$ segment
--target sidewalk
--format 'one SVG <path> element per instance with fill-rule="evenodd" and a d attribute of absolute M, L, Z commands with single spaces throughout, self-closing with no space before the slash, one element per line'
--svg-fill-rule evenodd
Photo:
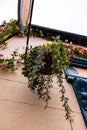
<path fill-rule="evenodd" d="M 21 67 L 20 67 L 14 72 L 6 72 L 0 71 L 0 117 L 0 130 L 71 130 L 68 120 L 67 122 L 64 117 L 65 113 L 62 107 L 62 103 L 60 101 L 58 89 L 58 87 L 56 83 L 56 79 L 54 77 L 54 89 L 53 87 L 50 93 L 51 95 L 51 99 L 49 102 L 49 106 L 45 111 L 44 108 L 45 104 L 44 102 L 39 100 L 35 94 L 31 94 L 33 93 L 28 89 L 27 84 L 27 79 L 22 75 L 21 71 Z M 70 108 L 71 108 L 73 112 L 72 114 L 74 119 L 73 128 L 75 130 L 86 130 L 86 128 L 84 122 L 78 103 L 71 85 L 67 83 L 65 79 L 64 80 L 64 84 L 66 88 L 67 94 L 70 100 L 69 102 Z M 8 41 L 8 45 L 7 49 L 0 51 L 1 54 L 2 52 L 5 56 L 6 57 L 10 57 L 11 52 L 18 48 L 19 53 L 25 52 L 26 37 L 24 38 L 20 38 L 16 37 Z M 46 40 L 45 40 L 38 38 L 30 38 L 30 45 L 34 46 L 46 43 Z"/>

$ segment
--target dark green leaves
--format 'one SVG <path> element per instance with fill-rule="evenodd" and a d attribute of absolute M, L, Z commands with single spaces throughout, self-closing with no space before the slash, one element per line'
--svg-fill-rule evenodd
<path fill-rule="evenodd" d="M 60 96 L 62 103 L 63 101 L 63 106 L 65 110 L 66 114 L 65 116 L 68 121 L 69 119 L 70 125 L 72 122 L 71 112 L 68 103 L 68 99 L 65 95 L 66 91 L 65 92 L 65 88 L 63 84 L 63 70 L 69 66 L 69 59 L 67 49 L 65 44 L 61 41 L 57 39 L 55 39 L 55 41 L 49 44 L 49 43 L 42 45 L 44 46 L 39 46 L 32 48 L 31 46 L 30 49 L 28 51 L 26 58 L 26 60 L 24 60 L 24 64 L 23 73 L 28 79 L 28 86 L 32 91 L 35 90 L 39 98 L 46 102 L 46 108 L 51 97 L 50 96 L 50 88 L 54 87 L 53 86 L 52 82 L 52 76 L 56 76 L 57 78 L 58 87 L 60 88 L 61 98 Z"/>

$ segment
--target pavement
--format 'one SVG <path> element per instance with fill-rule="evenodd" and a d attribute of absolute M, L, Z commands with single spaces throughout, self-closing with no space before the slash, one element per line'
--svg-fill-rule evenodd
<path fill-rule="evenodd" d="M 22 66 L 19 66 L 17 70 L 15 72 L 5 71 L 0 71 L 0 130 L 71 130 L 71 128 L 69 122 L 65 120 L 65 112 L 63 108 L 62 109 L 62 104 L 60 100 L 60 96 L 58 86 L 56 83 L 56 79 L 54 76 L 53 83 L 54 87 L 52 88 L 50 93 L 51 97 L 51 99 L 49 102 L 49 104 L 46 110 L 44 110 L 45 103 L 42 101 L 38 99 L 37 95 L 32 93 L 27 86 L 27 78 L 25 78 L 22 74 Z M 68 98 L 69 96 L 69 105 L 72 111 L 72 115 L 74 120 L 73 125 L 73 130 L 86 130 L 86 128 L 80 109 L 76 98 L 73 90 L 71 84 L 67 83 L 66 79 L 64 77 L 64 83 L 66 90 L 66 94 Z M 26 41 L 26 37 L 21 38 L 17 37 L 15 37 L 7 41 L 8 43 L 8 45 L 6 49 L 5 50 L 1 50 L 0 53 L 4 53 L 4 57 L 10 57 L 12 52 L 16 49 L 18 48 L 18 52 L 21 53 L 25 52 Z M 29 45 L 35 46 L 40 45 L 47 42 L 46 40 L 39 38 L 35 38 L 31 37 L 29 43 Z"/>

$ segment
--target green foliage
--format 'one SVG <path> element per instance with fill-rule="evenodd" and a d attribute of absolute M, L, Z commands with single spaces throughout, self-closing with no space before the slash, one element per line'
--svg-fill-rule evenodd
<path fill-rule="evenodd" d="M 10 38 L 15 35 L 20 34 L 21 34 L 21 31 L 17 24 L 17 21 L 15 20 L 11 20 L 8 24 L 7 22 L 5 26 L 3 30 L 2 28 L 0 31 L 0 49 L 3 45 L 6 46 L 7 45 L 6 41 L 9 37 Z M 3 24 L 3 26 L 4 26 L 4 25 Z"/>
<path fill-rule="evenodd" d="M 37 37 L 44 38 L 48 40 L 53 40 L 52 35 L 51 33 L 47 31 L 48 32 L 43 32 L 45 31 L 38 28 L 36 28 L 32 26 L 30 28 L 30 36 Z M 25 32 L 24 32 L 27 37 L 28 33 L 28 25 L 27 28 Z"/>
<path fill-rule="evenodd" d="M 5 39 L 6 35 L 6 31 L 4 30 L 0 30 L 0 47 L 2 47 L 2 45 L 6 45 Z"/>
<path fill-rule="evenodd" d="M 71 111 L 68 104 L 68 99 L 65 95 L 65 88 L 63 84 L 63 70 L 69 66 L 69 61 L 68 54 L 66 46 L 61 40 L 55 39 L 50 45 L 49 43 L 42 45 L 44 46 L 39 46 L 32 48 L 31 46 L 30 49 L 28 51 L 26 58 L 25 57 L 23 54 L 24 62 L 24 67 L 22 72 L 24 75 L 24 76 L 28 78 L 28 86 L 32 91 L 38 95 L 38 97 L 46 102 L 46 107 L 48 104 L 48 102 L 51 97 L 50 96 L 50 88 L 54 87 L 53 86 L 52 81 L 53 83 L 52 77 L 55 76 L 57 77 L 57 82 L 60 89 L 61 97 L 60 96 L 62 103 L 63 101 L 63 106 L 65 110 L 66 114 L 65 116 L 68 121 L 69 119 L 69 121 L 71 125 L 73 120 L 71 116 Z"/>
<path fill-rule="evenodd" d="M 11 54 L 13 60 L 15 60 L 15 57 L 19 56 L 18 55 L 18 49 L 15 49 Z"/>
<path fill-rule="evenodd" d="M 16 67 L 19 59 L 16 59 L 16 58 L 18 55 L 17 48 L 16 50 L 12 52 L 11 56 L 13 57 L 9 58 L 3 58 L 3 54 L 0 54 L 0 69 L 4 71 L 5 70 L 9 70 L 14 71 L 18 68 Z"/>
<path fill-rule="evenodd" d="M 0 60 L 0 68 L 3 70 L 9 70 L 14 71 L 16 69 L 14 65 L 14 62 L 12 58 L 8 59 L 3 59 L 5 58 L 1 59 Z"/>
<path fill-rule="evenodd" d="M 21 31 L 17 24 L 17 21 L 16 20 L 12 20 L 8 23 L 7 24 L 6 29 L 7 33 L 12 35 L 16 35 L 20 33 L 21 33 Z"/>

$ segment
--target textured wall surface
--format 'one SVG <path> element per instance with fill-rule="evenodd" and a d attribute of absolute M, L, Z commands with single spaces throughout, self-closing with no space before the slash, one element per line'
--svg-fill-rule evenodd
<path fill-rule="evenodd" d="M 53 84 L 54 86 L 51 90 L 50 94 L 51 96 L 51 100 L 49 101 L 49 105 L 47 109 L 45 111 L 44 108 L 45 104 L 41 101 L 38 99 L 36 95 L 31 93 L 31 92 L 27 87 L 27 80 L 21 73 L 21 67 L 20 67 L 14 72 L 4 72 L 0 71 L 0 130 L 71 130 L 68 120 L 67 122 L 64 117 L 65 113 L 62 107 L 62 103 L 60 101 L 60 96 L 58 88 L 58 86 L 56 83 L 56 78 L 52 79 L 54 80 Z M 74 130 L 86 130 L 85 124 L 79 107 L 78 103 L 71 85 L 64 80 L 64 84 L 66 88 L 66 94 L 69 98 L 69 104 L 72 111 L 72 115 L 74 120 L 73 127 Z M 10 57 L 10 53 L 16 49 L 17 48 L 19 48 L 19 53 L 24 52 L 24 50 L 26 42 L 26 37 L 24 38 L 18 38 L 16 37 L 8 41 L 8 45 L 7 49 L 0 51 L 1 54 L 2 52 L 5 56 L 6 57 Z M 45 43 L 46 41 L 42 39 L 36 38 L 30 38 L 30 44 L 34 46 L 37 45 Z"/>

